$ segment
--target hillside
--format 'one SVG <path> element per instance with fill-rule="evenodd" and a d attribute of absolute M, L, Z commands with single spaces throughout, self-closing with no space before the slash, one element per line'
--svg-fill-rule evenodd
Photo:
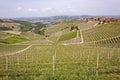
<path fill-rule="evenodd" d="M 22 21 L 18 22 L 22 26 L 24 31 L 20 30 L 20 34 L 7 33 L 4 31 L 0 31 L 0 42 L 0 80 L 112 80 L 120 80 L 120 48 L 120 21 L 114 22 L 104 22 L 106 23 L 101 22 L 100 23 L 98 19 L 91 18 L 87 18 L 87 19 L 62 21 L 48 24 L 45 27 L 39 28 L 35 26 L 40 23 L 37 23 L 26 22 Z M 42 34 L 38 34 L 34 32 L 34 28 L 35 28 Z M 108 18 L 104 20 L 109 20 L 109 18 Z"/>
<path fill-rule="evenodd" d="M 103 42 L 103 44 L 106 43 L 107 45 L 107 41 L 109 44 L 108 40 L 110 39 L 111 42 L 113 38 L 114 39 L 116 40 L 113 40 L 113 43 L 119 43 L 119 39 L 118 39 L 120 35 L 120 26 L 119 28 L 120 22 L 114 22 L 103 24 L 99 24 L 99 21 L 95 21 L 94 19 L 90 19 L 88 18 L 89 21 L 86 22 L 87 18 L 86 20 L 74 20 L 66 21 L 56 22 L 58 23 L 48 25 L 48 28 L 47 26 L 45 33 L 46 31 L 46 35 L 48 35 L 48 39 L 52 40 L 52 41 L 60 43 L 62 42 L 63 43 L 71 44 L 75 43 L 73 44 L 77 43 L 75 44 L 88 43 L 98 43 Z M 71 29 L 73 26 L 77 26 L 79 30 L 77 30 L 77 34 L 74 35 L 74 38 L 71 33 L 72 33 Z M 109 18 L 105 18 L 108 19 L 109 21 Z M 76 36 L 79 35 L 78 37 Z M 112 19 L 111 17 L 110 19 Z"/>
<path fill-rule="evenodd" d="M 12 44 L 10 43 L 16 43 L 29 41 L 33 40 L 32 41 L 34 40 L 37 41 L 38 39 L 42 40 L 46 40 L 44 36 L 42 35 L 44 34 L 43 30 L 40 30 L 44 27 L 46 27 L 46 24 L 38 23 L 33 23 L 25 21 L 21 21 L 8 19 L 2 20 L 1 18 L 0 25 L 0 43 L 4 43 L 8 44 L 8 43 Z M 18 39 L 19 37 L 19 41 Z M 11 42 L 12 41 L 14 42 Z"/>

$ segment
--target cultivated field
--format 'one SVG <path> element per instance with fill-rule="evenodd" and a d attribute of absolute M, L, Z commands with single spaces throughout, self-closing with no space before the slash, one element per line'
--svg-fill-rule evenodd
<path fill-rule="evenodd" d="M 0 75 L 1 75 L 0 79 L 2 80 L 6 79 L 13 80 L 21 80 L 19 79 L 28 80 L 38 80 L 36 79 L 43 80 L 51 80 L 55 79 L 60 80 L 89 80 L 87 79 L 96 80 L 94 79 L 103 80 L 110 80 L 112 77 L 112 80 L 119 80 L 120 78 L 119 74 L 120 70 L 120 49 L 118 48 L 97 47 L 93 47 L 82 45 L 83 46 L 77 45 L 70 45 L 66 46 L 60 45 L 34 45 L 29 49 L 21 53 L 13 55 L 7 56 L 8 55 L 0 57 Z"/>
<path fill-rule="evenodd" d="M 21 36 L 24 37 L 26 36 L 27 39 L 30 39 L 28 41 L 19 43 L 11 44 L 0 44 L 0 80 L 120 80 L 120 31 L 119 22 L 117 23 L 113 23 L 96 26 L 94 26 L 95 22 L 86 23 L 79 21 L 72 21 L 72 23 L 79 25 L 80 30 L 77 30 L 72 32 L 71 33 L 70 28 L 66 28 L 66 24 L 69 24 L 69 22 L 64 23 L 62 22 L 54 25 L 47 28 L 46 35 L 48 35 L 48 37 L 39 36 L 30 32 L 26 33 L 22 33 Z"/>

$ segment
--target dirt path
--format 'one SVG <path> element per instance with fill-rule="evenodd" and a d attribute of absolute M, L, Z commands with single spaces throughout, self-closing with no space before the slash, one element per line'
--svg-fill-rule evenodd
<path fill-rule="evenodd" d="M 77 34 L 76 34 L 76 37 L 70 40 L 70 42 L 67 41 L 69 43 L 63 43 L 63 45 L 82 44 L 84 41 L 83 41 L 83 37 L 81 31 L 79 31 L 77 30 Z M 79 35 L 80 32 L 80 35 Z M 81 38 L 80 38 L 81 37 Z M 81 40 L 80 40 L 81 39 Z"/>
<path fill-rule="evenodd" d="M 82 35 L 82 30 L 80 30 L 81 42 L 82 43 L 84 43 L 83 34 Z"/>
<path fill-rule="evenodd" d="M 58 42 L 58 41 L 63 33 L 61 30 L 59 33 L 59 37 L 58 37 L 56 42 Z"/>
<path fill-rule="evenodd" d="M 79 31 L 77 29 L 77 34 L 76 38 L 79 38 Z"/>
<path fill-rule="evenodd" d="M 0 57 L 3 56 L 9 56 L 22 53 L 23 52 L 27 50 L 33 46 L 31 45 L 29 45 L 29 46 L 23 49 L 16 52 L 4 55 L 1 55 Z"/>

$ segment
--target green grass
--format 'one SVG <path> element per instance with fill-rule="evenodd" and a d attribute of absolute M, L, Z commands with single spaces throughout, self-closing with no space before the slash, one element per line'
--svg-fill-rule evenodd
<path fill-rule="evenodd" d="M 107 24 L 103 25 L 100 27 L 98 27 L 84 31 L 83 32 L 83 36 L 86 41 L 86 42 L 95 41 L 99 41 L 88 44 L 89 43 L 85 43 L 77 45 L 61 45 L 57 44 L 49 45 L 43 45 L 39 44 L 39 41 L 41 41 L 40 36 L 30 33 L 22 33 L 22 36 L 27 36 L 27 38 L 31 39 L 31 42 L 36 41 L 37 43 L 27 50 L 23 52 L 20 53 L 22 54 L 17 54 L 9 56 L 4 56 L 0 57 L 0 80 L 112 80 L 120 80 L 120 42 L 120 37 L 116 37 L 114 36 L 118 36 L 120 34 L 119 31 L 119 25 L 120 23 L 110 23 L 112 24 Z M 12 53 L 20 50 L 26 47 L 28 45 L 9 45 L 1 44 L 0 47 L 0 51 L 1 55 L 3 54 Z M 77 33 L 77 31 L 71 32 L 69 32 L 68 28 L 64 30 L 63 31 L 63 35 L 61 36 L 56 35 L 56 37 L 52 36 L 54 39 L 52 40 L 57 40 L 59 37 L 59 41 L 63 41 L 72 39 L 76 37 Z M 55 33 L 65 27 L 65 26 L 61 28 L 59 26 L 52 31 L 52 28 L 50 32 L 48 30 L 48 33 Z M 53 63 L 55 66 L 55 70 L 53 75 L 53 73 Z M 105 39 L 108 38 L 107 40 L 100 41 L 98 40 Z M 53 55 L 54 57 L 56 53 L 56 56 L 54 60 L 53 62 Z M 79 36 L 80 38 L 80 33 L 78 30 Z M 7 63 L 6 59 L 8 59 L 8 64 Z M 8 65 L 8 70 L 7 68 L 6 70 L 7 66 Z M 86 25 L 90 24 L 86 23 Z M 115 38 L 111 38 L 113 37 L 115 37 Z M 8 75 L 8 77 L 5 76 Z M 87 26 L 85 27 L 88 28 Z M 34 43 L 29 43 L 32 44 Z M 98 71 L 98 76 L 97 74 Z"/>
<path fill-rule="evenodd" d="M 57 41 L 59 37 L 58 35 L 58 37 L 56 36 L 52 36 L 48 38 L 50 40 L 54 42 L 58 42 Z"/>
<path fill-rule="evenodd" d="M 12 36 L 14 37 L 10 37 L 5 39 L 0 39 L 0 43 L 5 43 L 10 44 L 22 42 L 27 41 L 27 39 L 19 36 Z"/>
<path fill-rule="evenodd" d="M 70 32 L 66 34 L 64 34 L 61 36 L 60 37 L 58 41 L 62 41 L 69 40 L 76 37 L 77 31 L 73 31 L 75 32 Z"/>
<path fill-rule="evenodd" d="M 27 47 L 29 45 L 12 45 L 4 44 L 0 44 L 0 55 L 4 55 L 16 52 L 23 49 Z"/>
<path fill-rule="evenodd" d="M 120 51 L 119 48 L 111 48 L 97 47 L 74 45 L 65 46 L 61 45 L 54 46 L 54 45 L 35 45 L 26 51 L 16 55 L 10 56 L 8 56 L 9 63 L 9 71 L 6 71 L 5 68 L 5 57 L 1 57 L 0 60 L 0 74 L 3 79 L 5 75 L 8 74 L 8 79 L 13 78 L 14 76 L 18 78 L 18 79 L 22 77 L 25 78 L 36 80 L 54 80 L 52 79 L 61 80 L 91 80 L 89 79 L 94 80 L 111 80 L 109 79 L 118 80 L 120 79 L 119 73 L 120 75 L 120 71 L 119 66 L 120 66 L 119 62 L 119 58 L 118 55 L 120 55 L 119 52 Z M 54 76 L 53 73 L 52 69 L 53 67 L 53 56 L 55 53 L 56 51 L 56 70 Z M 99 54 L 99 63 L 98 76 L 96 76 L 97 55 L 97 54 Z M 18 64 L 19 61 L 19 66 Z M 89 55 L 89 59 L 88 58 Z M 87 61 L 89 60 L 89 62 Z M 87 69 L 88 67 L 88 71 Z M 112 74 L 112 78 L 111 76 Z M 27 77 L 28 76 L 30 77 Z"/>

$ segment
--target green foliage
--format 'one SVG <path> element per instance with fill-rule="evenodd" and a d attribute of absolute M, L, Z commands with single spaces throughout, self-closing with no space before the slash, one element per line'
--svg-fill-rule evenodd
<path fill-rule="evenodd" d="M 0 27 L 0 30 L 7 30 L 5 31 L 10 30 L 14 30 L 12 28 L 8 27 Z"/>
<path fill-rule="evenodd" d="M 45 35 L 45 29 L 40 29 L 38 32 L 38 34 L 43 35 Z"/>
<path fill-rule="evenodd" d="M 73 27 L 76 25 L 73 23 L 69 23 L 68 26 Z"/>
<path fill-rule="evenodd" d="M 24 32 L 31 31 L 31 30 L 33 26 L 32 25 L 33 23 L 25 21 L 21 21 L 17 20 L 15 21 L 13 21 L 18 23 L 21 24 L 21 28 L 20 31 Z"/>
<path fill-rule="evenodd" d="M 77 31 L 73 31 L 75 32 L 70 32 L 66 34 L 64 34 L 61 36 L 60 37 L 58 41 L 63 41 L 71 39 L 76 37 L 77 33 Z"/>
<path fill-rule="evenodd" d="M 36 27 L 42 28 L 47 26 L 45 25 L 47 24 L 40 23 L 35 23 Z"/>
<path fill-rule="evenodd" d="M 40 23 L 33 23 L 25 21 L 14 21 L 21 24 L 21 29 L 19 29 L 23 32 L 32 31 L 33 27 L 34 28 L 33 32 L 37 34 L 39 34 L 39 30 L 44 27 L 46 27 L 46 24 Z"/>
<path fill-rule="evenodd" d="M 21 21 L 17 20 L 13 22 L 20 23 L 21 25 L 28 26 L 32 26 L 33 23 L 25 21 Z"/>
<path fill-rule="evenodd" d="M 19 36 L 15 36 L 8 38 L 4 39 L 0 39 L 0 43 L 5 43 L 9 44 L 21 42 L 27 41 L 27 39 Z"/>
<path fill-rule="evenodd" d="M 22 26 L 20 30 L 20 31 L 24 32 L 31 31 L 32 27 L 24 26 Z"/>
<path fill-rule="evenodd" d="M 33 28 L 35 28 L 34 33 L 38 34 L 45 35 L 44 34 L 44 30 L 46 29 L 43 30 L 41 30 L 42 28 L 46 27 L 46 24 L 40 23 L 35 23 L 36 26 Z M 42 31 L 42 34 L 41 33 L 41 31 Z"/>

